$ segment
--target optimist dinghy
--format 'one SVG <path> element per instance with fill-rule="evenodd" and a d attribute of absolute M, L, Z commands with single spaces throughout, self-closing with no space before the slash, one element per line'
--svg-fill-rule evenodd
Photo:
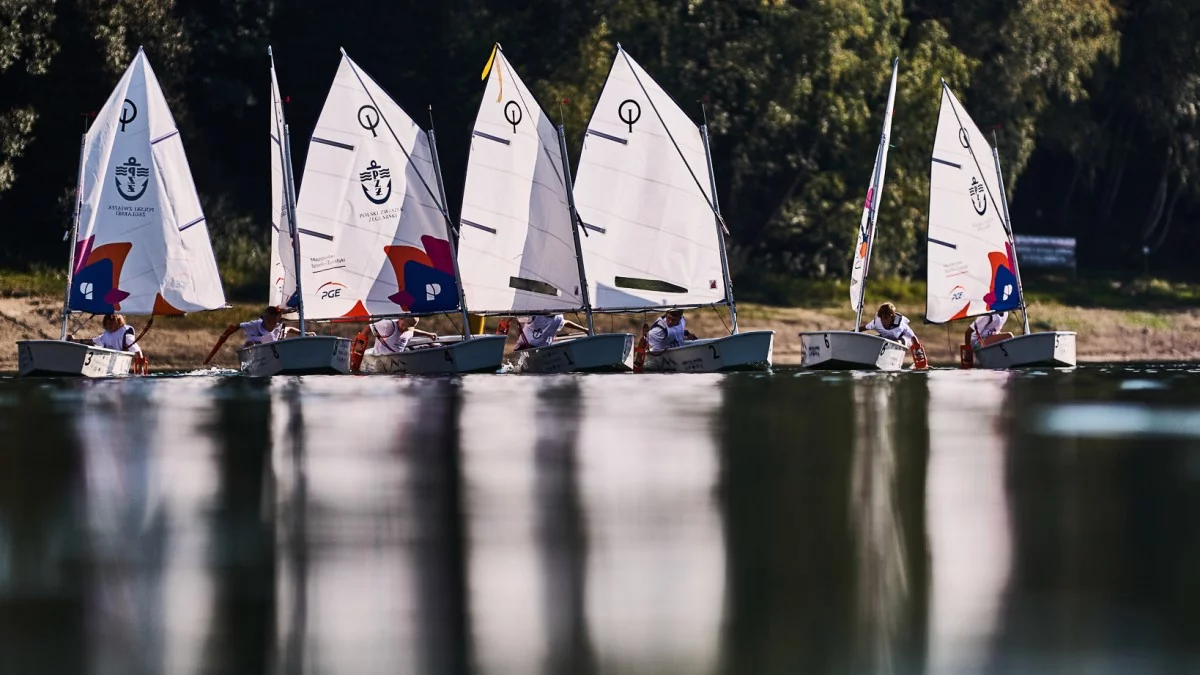
<path fill-rule="evenodd" d="M 587 335 L 561 336 L 548 345 L 518 350 L 513 354 L 517 372 L 539 373 L 628 371 L 634 345 L 633 334 L 595 334 L 584 263 L 579 251 L 581 222 L 575 212 L 563 126 L 555 127 L 497 44 L 483 73 L 488 82 L 473 130 L 461 218 L 459 259 L 465 291 L 475 313 L 500 316 L 554 314 L 582 311 L 587 315 Z"/>
<path fill-rule="evenodd" d="M 724 240 L 727 230 L 719 210 L 709 149 L 707 125 L 698 126 L 620 45 L 586 131 L 573 195 L 587 236 L 581 242 L 593 312 L 627 313 L 728 305 L 733 333 L 725 337 L 693 341 L 644 357 L 646 371 L 699 372 L 768 368 L 771 364 L 774 331 L 739 332 Z"/>
<path fill-rule="evenodd" d="M 1021 309 L 1024 335 L 988 344 L 971 352 L 971 346 L 964 346 L 964 366 L 974 361 L 979 367 L 995 369 L 1026 367 L 1072 367 L 1076 365 L 1075 333 L 1066 331 L 1030 332 L 998 153 L 994 147 L 987 158 L 988 142 L 943 80 L 940 113 L 931 164 L 926 320 L 935 323 Z"/>
<path fill-rule="evenodd" d="M 224 308 L 225 300 L 204 217 L 178 130 L 148 59 L 140 49 L 83 138 L 60 340 L 18 340 L 19 374 L 97 377 L 128 375 L 133 367 L 133 353 L 68 341 L 70 317 L 74 314 L 173 315 Z"/>
<path fill-rule="evenodd" d="M 903 343 L 860 331 L 870 259 L 873 249 L 878 211 L 882 196 L 895 98 L 898 63 L 898 58 L 893 63 L 892 75 L 881 134 L 870 185 L 860 221 L 858 237 L 854 250 L 850 284 L 850 305 L 857 312 L 853 331 L 801 332 L 801 367 L 815 369 L 858 369 L 892 371 L 901 369 L 908 349 Z"/>

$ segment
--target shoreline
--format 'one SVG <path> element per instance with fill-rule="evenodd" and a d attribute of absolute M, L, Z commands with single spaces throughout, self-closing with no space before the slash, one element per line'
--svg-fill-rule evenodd
<path fill-rule="evenodd" d="M 1127 310 L 1074 307 L 1041 303 L 1031 306 L 1031 330 L 1073 330 L 1079 334 L 1077 346 L 1079 363 L 1160 363 L 1200 361 L 1200 310 Z M 262 307 L 238 303 L 230 309 L 182 317 L 159 317 L 141 344 L 149 357 L 151 370 L 190 371 L 198 368 L 227 325 L 256 318 Z M 748 304 L 738 306 L 739 327 L 744 330 L 775 330 L 774 364 L 781 366 L 800 365 L 800 332 L 851 329 L 855 315 L 847 308 L 785 308 Z M 0 349 L 0 372 L 17 371 L 15 341 L 22 339 L 57 339 L 62 297 L 41 295 L 0 297 L 0 343 L 7 343 L 8 349 Z M 945 325 L 913 324 L 933 366 L 958 366 L 958 349 L 967 320 Z M 686 313 L 689 330 L 701 337 L 728 333 L 728 312 L 697 308 Z M 652 323 L 657 313 L 641 315 L 594 315 L 598 332 L 629 332 L 639 334 L 643 321 Z M 443 334 L 459 333 L 460 329 L 450 316 L 422 319 L 421 328 Z M 234 335 L 209 366 L 238 368 Z M 363 324 L 325 324 L 318 324 L 318 333 L 353 337 Z M 99 317 L 79 322 L 74 334 L 80 337 L 99 333 Z M 921 308 L 897 302 L 899 311 L 909 317 L 921 316 Z M 1006 328 L 1019 333 L 1019 317 L 1011 313 Z M 130 317 L 130 322 L 139 330 L 144 326 L 144 317 Z M 489 318 L 486 332 L 493 332 L 498 319 Z M 515 329 L 507 347 L 510 352 L 515 340 Z M 585 318 L 568 316 L 580 324 Z"/>

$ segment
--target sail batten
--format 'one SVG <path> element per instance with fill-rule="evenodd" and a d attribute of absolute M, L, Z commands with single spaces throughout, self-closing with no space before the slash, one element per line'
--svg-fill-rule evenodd
<path fill-rule="evenodd" d="M 978 155 L 991 147 L 947 85 L 943 82 L 941 107 L 931 163 L 930 203 L 929 214 L 926 320 L 935 323 L 1016 309 L 1021 306 L 1020 292 L 1015 273 L 1015 251 L 995 195 L 1001 180 L 996 166 Z"/>
<path fill-rule="evenodd" d="M 93 313 L 176 314 L 223 308 L 225 300 L 203 213 L 178 130 L 149 61 L 140 49 L 84 137 L 80 205 L 67 306 L 68 311 Z"/>
<path fill-rule="evenodd" d="M 698 127 L 657 83 L 620 47 L 586 130 L 574 190 L 576 208 L 589 236 L 581 244 L 589 279 L 590 295 L 594 311 L 639 310 L 725 304 L 727 296 L 718 230 L 714 224 L 715 205 L 699 177 L 707 168 L 703 138 Z M 622 287 L 617 278 L 651 280 L 663 284 L 641 288 Z"/>
<path fill-rule="evenodd" d="M 564 179 L 557 133 L 549 118 L 499 47 L 493 53 L 486 86 L 473 129 L 460 222 L 465 227 L 459 243 L 459 258 L 465 293 L 474 312 L 531 314 L 576 311 L 584 307 L 566 183 Z"/>
<path fill-rule="evenodd" d="M 305 315 L 314 320 L 363 320 L 373 317 L 445 313 L 459 310 L 458 289 L 451 246 L 447 238 L 443 206 L 429 186 L 434 180 L 433 156 L 428 136 L 381 87 L 344 54 L 310 142 L 297 211 L 298 234 L 303 235 L 301 274 Z"/>

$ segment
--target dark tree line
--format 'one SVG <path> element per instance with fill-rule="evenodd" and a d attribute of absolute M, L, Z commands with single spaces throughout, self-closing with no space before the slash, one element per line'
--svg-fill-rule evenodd
<path fill-rule="evenodd" d="M 265 276 L 269 200 L 267 44 L 274 49 L 300 176 L 308 139 L 344 47 L 423 125 L 435 121 L 452 213 L 464 179 L 470 129 L 483 88 L 478 74 L 497 40 L 548 111 L 562 109 L 576 158 L 581 134 L 619 40 L 697 120 L 704 100 L 712 132 L 721 201 L 731 228 L 735 273 L 748 285 L 768 276 L 844 276 L 878 137 L 891 59 L 901 57 L 897 105 L 876 256 L 877 271 L 914 276 L 923 270 L 929 163 L 942 77 L 950 83 L 981 127 L 996 126 L 1017 232 L 1078 236 L 1082 268 L 1105 272 L 1140 271 L 1144 246 L 1156 272 L 1191 276 L 1200 200 L 1197 188 L 1200 0 L 794 0 L 522 0 L 432 2 L 225 0 L 0 0 L 0 219 L 7 234 L 0 265 L 63 264 L 79 139 L 87 114 L 99 108 L 139 45 L 143 45 L 172 104 L 206 209 L 227 286 L 259 288 Z"/>

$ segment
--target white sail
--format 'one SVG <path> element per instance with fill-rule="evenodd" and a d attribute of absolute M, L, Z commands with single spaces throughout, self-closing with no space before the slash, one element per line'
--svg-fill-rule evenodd
<path fill-rule="evenodd" d="M 489 67 L 487 85 L 473 131 L 463 203 L 458 254 L 464 289 L 474 312 L 550 313 L 582 309 L 583 302 L 566 184 L 556 128 L 497 46 Z"/>
<path fill-rule="evenodd" d="M 179 134 L 156 77 L 144 53 L 140 49 L 88 131 L 84 147 L 81 208 L 73 260 L 74 274 L 68 300 L 70 310 L 89 313 L 174 314 L 223 308 L 225 300 L 204 217 Z"/>
<path fill-rule="evenodd" d="M 271 178 L 272 200 L 271 265 L 269 304 L 274 306 L 296 308 L 299 302 L 293 245 L 293 237 L 287 213 L 287 177 L 284 170 L 285 153 L 283 144 L 285 140 L 285 122 L 273 60 L 270 70 L 271 78 Z"/>
<path fill-rule="evenodd" d="M 575 202 L 588 235 L 581 243 L 589 279 L 593 308 L 600 310 L 635 309 L 724 304 L 726 293 L 703 140 L 698 127 L 630 56 L 620 47 L 587 129 L 574 188 Z"/>
<path fill-rule="evenodd" d="M 891 126 L 895 101 L 898 59 L 895 59 L 886 107 L 882 133 L 872 174 L 872 182 L 867 194 L 860 222 L 857 242 L 854 250 L 850 284 L 850 297 L 851 309 L 857 311 L 863 301 L 862 294 L 863 281 L 869 268 L 870 243 L 873 239 L 883 190 Z"/>
<path fill-rule="evenodd" d="M 310 142 L 297 209 L 303 300 L 307 319 L 352 319 L 455 311 L 459 305 L 453 257 L 441 206 L 434 196 L 437 184 L 428 137 L 408 115 L 361 69 L 344 55 Z"/>
<path fill-rule="evenodd" d="M 947 86 L 943 83 L 941 106 L 931 165 L 926 319 L 935 324 L 952 320 L 1018 308 L 1021 304 L 1015 272 L 1015 253 L 1004 224 L 999 177 L 987 141 Z"/>

